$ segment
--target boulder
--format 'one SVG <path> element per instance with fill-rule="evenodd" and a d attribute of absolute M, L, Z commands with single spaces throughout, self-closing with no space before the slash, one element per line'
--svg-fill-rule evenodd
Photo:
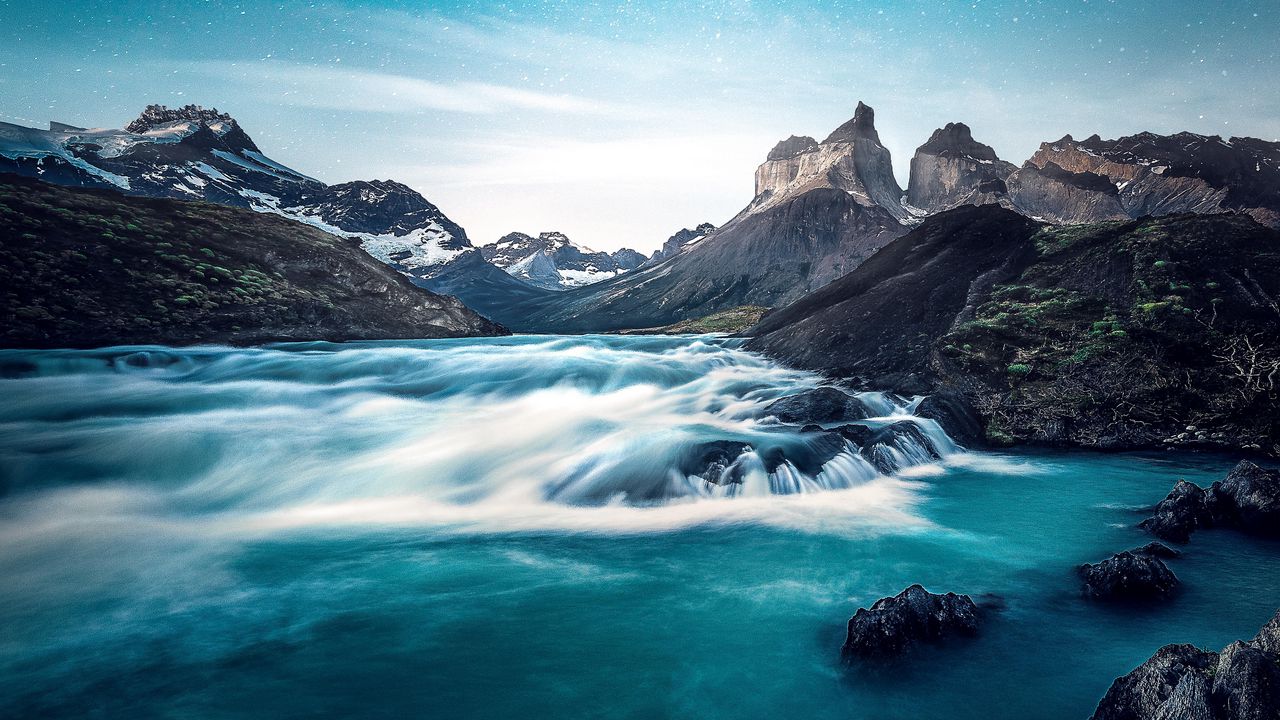
<path fill-rule="evenodd" d="M 817 423 L 846 422 L 864 419 L 871 416 L 865 406 L 855 397 L 837 388 L 827 386 L 823 386 L 778 399 L 765 407 L 764 414 L 776 417 L 779 421 L 787 423 Z"/>
<path fill-rule="evenodd" d="M 969 596 L 952 593 L 940 594 L 928 593 L 920 584 L 914 584 L 895 597 L 880 599 L 869 608 L 860 608 L 849 621 L 847 637 L 840 654 L 845 662 L 862 661 L 884 661 L 898 658 L 915 645 L 922 643 L 936 643 L 955 636 L 971 636 L 977 633 L 981 621 L 979 609 Z"/>
<path fill-rule="evenodd" d="M 1121 552 L 1096 564 L 1083 564 L 1078 570 L 1083 582 L 1083 593 L 1088 598 L 1098 600 L 1134 600 L 1138 601 L 1171 597 L 1180 583 L 1174 574 L 1161 559 L 1145 549 Z M 1166 546 L 1153 544 L 1168 551 Z"/>
<path fill-rule="evenodd" d="M 1214 484 L 1210 491 L 1229 516 L 1230 523 L 1243 531 L 1263 535 L 1280 535 L 1280 470 L 1268 470 L 1248 461 L 1241 461 L 1222 482 Z"/>
<path fill-rule="evenodd" d="M 1092 720 L 1259 720 L 1280 718 L 1280 653 L 1276 653 L 1280 638 L 1280 612 L 1252 641 L 1233 643 L 1218 653 L 1208 652 L 1187 644 L 1166 645 L 1136 669 L 1114 681 L 1092 715 Z"/>

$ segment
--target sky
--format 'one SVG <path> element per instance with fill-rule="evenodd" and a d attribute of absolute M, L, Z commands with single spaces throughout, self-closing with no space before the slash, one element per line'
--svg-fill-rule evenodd
<path fill-rule="evenodd" d="M 904 185 L 911 154 L 937 126 L 963 121 L 1003 158 L 1020 164 L 1044 141 L 1096 133 L 1109 138 L 1145 130 L 1280 138 L 1280 2 L 1077 0 L 698 2 L 288 2 L 0 0 L 0 120 L 44 128 L 50 119 L 89 127 L 122 127 L 149 103 L 205 105 L 231 113 L 268 156 L 320 180 L 395 179 L 414 187 L 466 229 L 473 244 L 490 244 L 506 233 L 559 230 L 589 248 L 654 250 L 676 230 L 703 222 L 724 223 L 752 199 L 754 170 L 777 141 L 794 133 L 822 139 L 864 101 L 876 110 L 876 124 Z"/>

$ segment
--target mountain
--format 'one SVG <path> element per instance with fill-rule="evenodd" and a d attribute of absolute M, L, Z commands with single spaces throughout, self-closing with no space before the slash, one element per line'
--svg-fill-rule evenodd
<path fill-rule="evenodd" d="M 859 101 L 853 118 L 836 129 L 820 144 L 810 137 L 793 136 L 778 143 L 755 173 L 756 197 L 744 212 L 751 214 L 764 212 L 815 189 L 829 188 L 847 192 L 862 206 L 886 211 L 897 220 L 908 220 L 913 216 L 902 204 L 903 192 L 893 174 L 890 153 L 881 143 L 875 126 L 873 109 Z"/>
<path fill-rule="evenodd" d="M 936 130 L 925 144 L 917 149 L 910 166 L 910 175 L 906 198 L 909 205 L 926 213 L 931 214 L 968 204 L 1008 203 L 1005 181 L 1018 168 L 1014 164 L 1000 160 L 992 148 L 973 139 L 970 128 L 962 123 L 949 123 L 944 127 Z"/>
<path fill-rule="evenodd" d="M 634 250 L 623 248 L 611 254 L 587 249 L 573 242 L 561 232 L 544 232 L 535 237 L 515 231 L 502 237 L 496 243 L 482 247 L 481 252 L 486 260 L 505 270 L 511 275 L 533 286 L 550 290 L 560 290 L 592 284 L 610 278 L 637 267 L 645 260 L 644 256 Z"/>
<path fill-rule="evenodd" d="M 6 294 L 0 306 L 0 345 L 7 347 L 79 347 L 124 344 L 256 343 L 281 340 L 340 340 L 449 337 L 505 334 L 504 328 L 474 313 L 454 298 L 429 293 L 362 251 L 356 243 L 287 219 L 206 202 L 123 196 L 119 191 L 62 187 L 12 175 L 0 175 L 0 275 Z"/>
<path fill-rule="evenodd" d="M 1079 223 L 1191 212 L 1200 213 L 1244 212 L 1266 226 L 1280 227 L 1280 143 L 1250 138 L 1207 136 L 1185 132 L 1167 136 L 1146 132 L 1107 141 L 1095 135 L 1078 142 L 1068 135 L 1055 142 L 1044 142 L 1036 153 L 1006 181 L 1014 207 L 1023 213 L 1055 223 Z"/>
<path fill-rule="evenodd" d="M 683 248 L 696 244 L 716 229 L 712 223 L 703 223 L 693 228 L 683 228 L 674 234 L 656 251 L 648 258 L 643 261 L 643 266 L 654 265 L 678 254 Z"/>
<path fill-rule="evenodd" d="M 841 279 L 767 316 L 751 331 L 747 348 L 863 386 L 952 397 L 974 415 L 986 441 L 1051 443 L 1102 448 L 1190 446 L 1259 450 L 1280 455 L 1280 405 L 1276 398 L 1280 354 L 1280 231 L 1263 226 L 1246 214 L 1182 214 L 1061 227 L 1048 226 L 996 205 L 962 207 L 932 216 Z"/>
<path fill-rule="evenodd" d="M 494 317 L 523 331 L 598 331 L 660 327 L 742 306 L 773 307 L 791 302 L 849 272 L 886 243 L 907 231 L 903 221 L 914 219 L 901 204 L 902 192 L 892 175 L 889 151 L 880 144 L 871 108 L 859 103 L 854 117 L 821 142 L 794 138 L 779 143 L 756 172 L 756 195 L 746 208 L 724 225 L 695 241 L 687 239 L 678 254 L 609 280 L 566 292 L 548 301 L 527 303 Z"/>
<path fill-rule="evenodd" d="M 47 131 L 0 122 L 0 171 L 35 177 L 55 184 L 116 189 L 134 195 L 203 200 L 285 216 L 358 241 L 366 251 L 428 287 L 434 277 L 454 265 L 486 275 L 495 292 L 519 293 L 521 284 L 516 279 L 496 280 L 469 256 L 480 257 L 461 227 L 410 187 L 391 181 L 358 181 L 329 186 L 266 157 L 231 115 L 193 105 L 173 109 L 153 104 L 122 130 L 88 130 L 53 122 Z"/>

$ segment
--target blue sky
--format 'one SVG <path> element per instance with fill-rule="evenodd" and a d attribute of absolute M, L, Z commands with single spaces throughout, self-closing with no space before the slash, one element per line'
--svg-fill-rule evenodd
<path fill-rule="evenodd" d="M 1066 134 L 1115 136 L 1145 130 L 1280 138 L 1280 3 L 1095 0 L 928 2 L 485 3 L 333 2 L 95 2 L 0 0 L 0 120 L 41 126 L 50 119 L 89 126 L 123 126 L 148 103 L 212 105 L 234 114 L 269 156 L 329 182 L 372 177 L 398 179 L 425 193 L 482 245 L 510 231 L 562 230 L 586 245 L 608 250 L 627 245 L 648 252 L 679 227 L 726 220 L 751 199 L 753 170 L 776 141 L 793 133 L 822 137 L 851 115 L 858 99 L 871 104 L 902 183 L 911 153 L 938 125 L 963 120 L 1004 158 L 1020 164 L 1038 145 Z"/>

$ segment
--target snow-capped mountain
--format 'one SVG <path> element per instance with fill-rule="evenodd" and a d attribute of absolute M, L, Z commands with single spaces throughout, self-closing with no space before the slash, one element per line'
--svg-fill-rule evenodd
<path fill-rule="evenodd" d="M 490 272 L 462 228 L 413 189 L 392 181 L 359 181 L 330 186 L 268 158 L 231 115 L 193 105 L 175 109 L 153 104 L 123 129 L 87 129 L 52 121 L 48 131 L 0 122 L 0 171 L 35 177 L 56 184 L 110 188 L 137 195 L 203 200 L 287 216 L 334 234 L 358 240 L 366 251 L 430 288 L 430 280 L 473 253 L 476 260 L 460 263 L 466 273 L 482 273 L 486 284 L 507 283 Z"/>
<path fill-rule="evenodd" d="M 542 232 L 536 237 L 518 232 L 508 233 L 495 243 L 481 248 L 484 258 L 513 276 L 531 285 L 552 290 L 561 290 L 593 284 L 636 268 L 645 260 L 644 256 L 633 250 L 624 248 L 612 253 L 591 250 L 575 243 L 561 232 Z"/>

